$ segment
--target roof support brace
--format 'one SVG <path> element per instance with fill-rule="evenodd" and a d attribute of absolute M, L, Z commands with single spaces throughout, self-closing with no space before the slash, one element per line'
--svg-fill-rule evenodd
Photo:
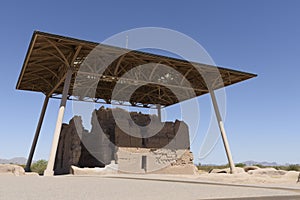
<path fill-rule="evenodd" d="M 232 156 L 229 145 L 227 138 L 227 137 L 224 126 L 221 115 L 220 114 L 219 109 L 215 95 L 215 93 L 213 89 L 211 89 L 209 90 L 211 97 L 212 101 L 216 116 L 218 123 L 219 128 L 221 133 L 222 138 L 226 153 L 230 168 L 230 173 L 235 173 L 235 166 L 233 161 Z"/>
<path fill-rule="evenodd" d="M 55 158 L 59 140 L 59 138 L 61 130 L 66 105 L 68 93 L 72 76 L 72 70 L 70 69 L 69 68 L 66 74 L 66 78 L 64 84 L 63 92 L 60 106 L 57 119 L 56 126 L 53 137 L 52 146 L 48 162 L 46 170 L 44 172 L 44 176 L 53 176 L 54 174 L 54 168 Z"/>
<path fill-rule="evenodd" d="M 161 122 L 162 118 L 161 120 L 161 105 L 159 104 L 156 105 L 157 109 L 157 113 L 159 122 Z"/>
<path fill-rule="evenodd" d="M 26 172 L 30 172 L 31 171 L 30 167 L 32 163 L 32 161 L 34 154 L 37 143 L 40 133 L 40 132 L 44 118 L 47 107 L 49 100 L 49 96 L 46 95 L 44 101 L 43 106 L 41 111 L 40 116 L 36 130 L 34 138 L 32 144 L 31 148 L 27 161 L 25 169 Z"/>

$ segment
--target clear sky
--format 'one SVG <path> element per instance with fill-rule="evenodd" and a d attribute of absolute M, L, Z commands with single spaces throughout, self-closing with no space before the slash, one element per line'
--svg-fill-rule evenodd
<path fill-rule="evenodd" d="M 279 1 L 271 0 L 256 0 L 242 1 L 238 0 L 176 1 L 92 1 L 11 1 L 1 2 L 0 22 L 1 26 L 0 37 L 1 72 L 0 77 L 1 97 L 0 108 L 1 112 L 0 147 L 0 158 L 9 158 L 19 156 L 27 157 L 38 119 L 43 100 L 43 94 L 14 90 L 33 31 L 38 30 L 93 41 L 100 42 L 115 34 L 129 29 L 148 26 L 169 28 L 183 33 L 191 37 L 202 45 L 206 49 L 217 65 L 258 74 L 257 78 L 226 88 L 227 102 L 227 115 L 225 124 L 235 163 L 248 160 L 265 161 L 275 161 L 279 163 L 300 163 L 300 134 L 299 130 L 300 112 L 300 78 L 300 1 L 294 0 Z M 46 115 L 37 149 L 35 159 L 48 158 L 59 102 L 51 99 Z M 209 96 L 199 97 L 200 106 L 203 111 L 203 124 L 198 134 L 197 141 L 193 147 L 196 156 L 208 125 L 204 114 L 209 112 L 210 104 Z M 227 163 L 222 143 L 219 142 L 213 152 L 200 163 Z M 66 122 L 71 118 L 72 114 L 68 109 L 65 118 Z"/>

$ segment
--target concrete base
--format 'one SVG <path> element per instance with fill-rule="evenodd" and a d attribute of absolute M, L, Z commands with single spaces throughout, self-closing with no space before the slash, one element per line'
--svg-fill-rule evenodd
<path fill-rule="evenodd" d="M 44 176 L 53 176 L 54 175 L 54 171 L 52 170 L 45 170 L 44 172 Z"/>

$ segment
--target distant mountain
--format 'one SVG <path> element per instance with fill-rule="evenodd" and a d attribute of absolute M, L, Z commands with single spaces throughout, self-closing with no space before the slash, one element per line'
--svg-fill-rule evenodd
<path fill-rule="evenodd" d="M 244 161 L 246 162 L 241 162 L 244 164 L 248 166 L 256 165 L 269 166 L 279 166 L 279 164 L 275 162 L 270 162 L 262 161 L 264 162 L 250 161 Z"/>
<path fill-rule="evenodd" d="M 23 165 L 21 164 L 26 164 L 27 159 L 23 157 L 14 157 L 16 158 L 8 159 L 0 159 L 0 164 L 18 164 Z"/>

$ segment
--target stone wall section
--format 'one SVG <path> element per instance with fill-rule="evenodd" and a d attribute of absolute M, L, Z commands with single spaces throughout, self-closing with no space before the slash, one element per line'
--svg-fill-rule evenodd
<path fill-rule="evenodd" d="M 55 165 L 55 174 L 65 174 L 70 173 L 71 166 L 84 167 L 104 167 L 109 164 L 114 159 L 119 166 L 119 171 L 127 171 L 131 173 L 148 173 L 168 167 L 188 166 L 193 166 L 193 157 L 190 151 L 189 133 L 187 124 L 178 120 L 174 122 L 159 122 L 156 115 L 150 115 L 134 112 L 129 113 L 125 110 L 116 108 L 113 114 L 112 110 L 102 107 L 93 111 L 91 122 L 92 128 L 90 132 L 84 129 L 82 124 L 81 117 L 76 116 L 70 120 L 69 124 L 63 124 L 60 136 Z M 146 160 L 147 165 L 143 167 L 142 159 Z M 156 127 L 161 127 L 156 135 L 157 132 Z M 148 126 L 151 122 L 153 126 Z"/>
<path fill-rule="evenodd" d="M 81 118 L 77 116 L 75 116 L 70 120 L 69 124 L 64 124 L 62 125 L 62 129 L 60 135 L 58 147 L 56 156 L 55 165 L 55 174 L 65 174 L 69 173 L 69 170 L 72 165 L 77 165 L 81 156 L 81 153 L 82 149 L 80 135 L 83 131 L 82 122 L 81 123 Z M 76 133 L 79 132 L 80 134 Z"/>

